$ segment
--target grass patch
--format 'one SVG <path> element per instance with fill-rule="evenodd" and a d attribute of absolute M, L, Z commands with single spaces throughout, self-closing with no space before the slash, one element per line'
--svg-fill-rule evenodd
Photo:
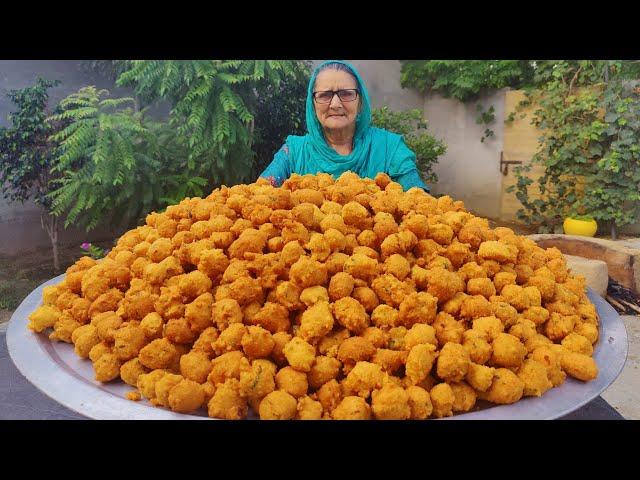
<path fill-rule="evenodd" d="M 4 309 L 12 311 L 16 309 L 28 294 L 38 286 L 43 281 L 37 280 L 15 279 L 10 281 L 6 279 L 0 279 L 0 309 Z"/>
<path fill-rule="evenodd" d="M 16 256 L 0 256 L 0 309 L 14 311 L 29 293 L 46 281 L 64 272 L 70 266 L 81 257 L 83 253 L 78 245 L 64 246 L 59 249 L 61 272 L 54 272 L 50 248 L 42 248 L 36 251 Z M 108 244 L 107 248 L 112 247 Z"/>

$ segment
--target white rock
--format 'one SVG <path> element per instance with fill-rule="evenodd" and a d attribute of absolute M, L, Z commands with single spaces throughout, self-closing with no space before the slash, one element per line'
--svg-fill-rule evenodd
<path fill-rule="evenodd" d="M 606 293 L 608 284 L 608 267 L 606 262 L 599 260 L 588 259 L 583 257 L 570 255 L 564 255 L 567 260 L 567 265 L 573 275 L 574 274 L 585 276 L 587 286 L 591 287 L 595 292 L 604 297 Z"/>

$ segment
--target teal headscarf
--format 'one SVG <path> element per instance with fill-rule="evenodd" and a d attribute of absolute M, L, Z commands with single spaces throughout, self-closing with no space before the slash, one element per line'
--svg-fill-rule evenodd
<path fill-rule="evenodd" d="M 362 177 L 374 178 L 379 172 L 387 173 L 394 179 L 412 171 L 416 171 L 415 155 L 405 144 L 400 135 L 371 126 L 371 109 L 369 95 L 365 85 L 355 68 L 346 62 L 331 60 L 317 66 L 309 82 L 306 101 L 306 118 L 307 134 L 303 136 L 288 136 L 286 142 L 289 152 L 289 173 L 308 174 L 315 174 L 323 172 L 331 174 L 336 178 L 349 169 Z M 357 81 L 361 105 L 356 121 L 353 150 L 349 155 L 341 155 L 328 145 L 325 139 L 322 127 L 316 115 L 313 100 L 313 90 L 318 73 L 328 64 L 339 64 L 345 66 Z"/>

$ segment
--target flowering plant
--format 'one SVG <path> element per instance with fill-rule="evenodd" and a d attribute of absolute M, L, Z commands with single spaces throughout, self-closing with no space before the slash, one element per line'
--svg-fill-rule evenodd
<path fill-rule="evenodd" d="M 105 257 L 109 250 L 105 250 L 88 242 L 85 242 L 80 245 L 81 250 L 90 256 L 95 259 L 100 259 Z"/>

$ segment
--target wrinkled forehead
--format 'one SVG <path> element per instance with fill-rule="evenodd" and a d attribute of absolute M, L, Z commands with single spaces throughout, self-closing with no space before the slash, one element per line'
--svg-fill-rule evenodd
<path fill-rule="evenodd" d="M 314 91 L 336 90 L 357 88 L 358 84 L 356 78 L 348 72 L 331 69 L 327 69 L 322 71 L 317 75 L 314 86 Z"/>

